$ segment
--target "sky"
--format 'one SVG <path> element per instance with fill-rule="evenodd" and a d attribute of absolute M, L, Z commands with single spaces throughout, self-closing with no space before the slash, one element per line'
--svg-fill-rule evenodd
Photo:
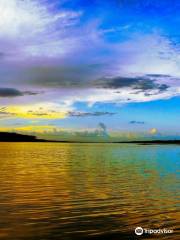
<path fill-rule="evenodd" d="M 90 0 L 53 0 L 0 0 L 0 120 L 0 131 L 9 131 L 33 133 L 56 138 L 63 136 L 77 138 L 77 135 L 95 137 L 99 135 L 106 137 L 111 135 L 121 138 L 135 138 L 139 139 L 145 136 L 150 138 L 157 137 L 171 138 L 180 137 L 180 109 L 180 35 L 179 31 L 180 25 L 180 0 Z"/>

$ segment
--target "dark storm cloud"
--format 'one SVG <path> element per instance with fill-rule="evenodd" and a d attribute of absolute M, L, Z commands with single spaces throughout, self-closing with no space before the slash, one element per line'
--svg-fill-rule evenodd
<path fill-rule="evenodd" d="M 165 78 L 172 78 L 168 75 L 154 74 L 148 74 L 143 76 L 137 77 L 124 77 L 120 76 L 109 78 L 111 77 L 106 77 L 95 80 L 92 80 L 93 76 L 97 74 L 98 71 L 101 67 L 101 65 L 96 66 L 92 65 L 87 65 L 83 65 L 69 66 L 67 69 L 67 66 L 55 67 L 37 67 L 32 68 L 27 75 L 31 78 L 30 82 L 40 86 L 48 87 L 67 88 L 104 88 L 110 89 L 131 88 L 137 90 L 141 92 L 149 90 L 158 90 L 158 94 L 168 90 L 169 86 L 165 84 L 159 83 Z"/>
<path fill-rule="evenodd" d="M 158 78 L 170 78 L 171 76 L 170 75 L 158 74 L 146 74 L 147 77 Z"/>
<path fill-rule="evenodd" d="M 135 89 L 144 91 L 149 90 L 158 90 L 160 94 L 160 92 L 165 92 L 169 87 L 169 86 L 165 84 L 161 84 L 157 83 L 153 80 L 145 79 L 146 80 L 141 80 L 137 81 L 137 82 L 133 87 L 132 85 L 133 89 Z"/>
<path fill-rule="evenodd" d="M 127 87 L 130 87 L 136 84 L 139 79 L 135 78 L 121 77 L 116 77 L 114 78 L 104 78 L 94 81 L 94 85 L 97 87 L 110 88 L 115 89 Z"/>
<path fill-rule="evenodd" d="M 0 88 L 0 97 L 14 97 L 23 96 L 23 93 L 20 91 L 16 89 L 10 88 Z"/>
<path fill-rule="evenodd" d="M 162 84 L 158 86 L 160 87 L 158 88 L 160 92 L 164 92 L 165 91 L 170 87 L 166 84 Z"/>
<path fill-rule="evenodd" d="M 31 96 L 36 95 L 40 93 L 29 91 L 25 91 L 21 93 L 24 95 L 33 95 Z"/>
<path fill-rule="evenodd" d="M 135 120 L 131 121 L 130 120 L 129 124 L 137 124 L 142 125 L 146 123 L 143 121 L 133 121 Z"/>
<path fill-rule="evenodd" d="M 34 95 L 39 94 L 34 92 L 28 91 L 22 91 L 12 88 L 0 88 L 0 97 L 18 97 L 26 95 Z"/>
<path fill-rule="evenodd" d="M 122 88 L 131 88 L 137 90 L 139 90 L 139 92 L 150 90 L 158 90 L 159 92 L 163 92 L 167 90 L 169 87 L 168 85 L 164 84 L 157 83 L 157 80 L 163 76 L 161 75 L 146 75 L 142 77 L 121 77 L 109 78 L 105 78 L 94 81 L 94 84 L 96 87 L 103 88 L 117 89 Z"/>
<path fill-rule="evenodd" d="M 98 116 L 102 116 L 107 115 L 111 116 L 117 113 L 109 112 L 80 112 L 72 111 L 68 113 L 68 116 L 73 117 L 85 117 Z"/>
<path fill-rule="evenodd" d="M 26 81 L 31 83 L 31 84 L 48 87 L 52 87 L 73 88 L 77 88 L 86 87 L 90 85 L 90 80 L 92 80 L 94 75 L 97 75 L 102 67 L 100 64 L 91 64 L 73 65 L 73 67 L 70 63 L 67 67 L 67 65 L 56 66 L 38 67 L 33 67 L 27 70 L 26 74 L 26 79 L 28 75 L 28 79 Z M 22 76 L 23 79 L 25 76 Z"/>

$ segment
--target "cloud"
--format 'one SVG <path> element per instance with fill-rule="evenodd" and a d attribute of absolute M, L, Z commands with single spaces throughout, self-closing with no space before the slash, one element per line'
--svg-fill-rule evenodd
<path fill-rule="evenodd" d="M 0 111 L 0 119 L 8 118 L 13 116 L 14 114 L 4 111 Z"/>
<path fill-rule="evenodd" d="M 56 104 L 48 102 L 45 103 L 38 103 L 30 105 L 13 105 L 7 106 L 1 110 L 0 111 L 5 112 L 10 116 L 13 118 L 36 119 L 61 119 L 66 117 L 69 110 L 71 110 L 71 108 L 68 108 L 64 105 L 60 104 Z"/>
<path fill-rule="evenodd" d="M 159 75 L 149 75 L 151 76 L 145 75 L 145 76 L 133 77 L 120 77 L 122 76 L 116 77 L 106 78 L 97 80 L 94 82 L 96 87 L 103 88 L 117 89 L 124 88 L 130 88 L 144 91 L 149 90 L 159 90 L 159 92 L 167 91 L 166 90 L 170 87 L 166 84 L 157 83 L 157 81 L 163 76 Z M 153 76 L 153 80 L 152 78 Z"/>
<path fill-rule="evenodd" d="M 24 95 L 32 95 L 32 96 L 40 94 L 38 92 L 26 91 L 22 92 L 23 94 Z M 42 93 L 42 92 L 41 91 L 41 93 Z"/>
<path fill-rule="evenodd" d="M 111 116 L 117 113 L 109 112 L 84 112 L 72 111 L 68 113 L 68 116 L 73 117 L 86 117 L 97 116 L 95 117 L 99 116 L 103 116 L 106 115 Z"/>
<path fill-rule="evenodd" d="M 152 135 L 156 135 L 158 132 L 159 131 L 155 128 L 153 128 L 149 130 L 149 133 Z"/>
<path fill-rule="evenodd" d="M 8 115 L 9 113 L 8 112 L 0 111 L 0 115 Z"/>
<path fill-rule="evenodd" d="M 144 125 L 146 123 L 143 121 L 138 121 L 132 120 L 134 121 L 130 121 L 129 124 L 135 124 Z"/>
<path fill-rule="evenodd" d="M 26 76 L 22 72 L 21 79 L 25 78 L 27 83 L 29 83 L 35 86 L 42 87 L 46 87 L 51 88 L 55 87 L 60 88 L 81 88 L 85 87 L 86 88 L 91 86 L 91 82 L 89 81 L 93 78 L 92 76 L 97 74 L 97 73 L 100 69 L 99 65 L 96 66 L 92 65 L 92 66 L 85 63 L 83 64 L 74 64 L 70 62 L 66 64 L 62 63 L 54 63 L 53 66 L 31 66 L 27 69 L 25 70 Z"/>
<path fill-rule="evenodd" d="M 37 133 L 44 133 L 46 131 L 53 131 L 54 129 L 54 127 L 53 126 L 45 125 L 30 125 L 32 124 L 21 126 L 16 126 L 19 124 L 15 124 L 17 125 L 12 127 L 11 126 L 5 127 L 0 127 L 0 131 L 5 132 L 14 132 L 14 131 L 16 132 L 28 134 Z"/>
<path fill-rule="evenodd" d="M 13 117 L 14 114 L 9 112 L 6 107 L 0 107 L 0 119 L 8 118 Z"/>
<path fill-rule="evenodd" d="M 5 98 L 10 97 L 18 97 L 26 95 L 36 95 L 39 93 L 28 91 L 22 91 L 12 88 L 0 88 L 0 97 L 7 97 Z"/>
<path fill-rule="evenodd" d="M 81 11 L 74 9 L 63 8 L 59 1 L 35 0 L 13 0 L 9 1 L 5 0 L 0 0 L 0 13 L 1 17 L 0 26 L 0 54 L 1 65 L 0 69 L 1 81 L 1 86 L 5 87 L 10 86 L 13 88 L 8 94 L 3 91 L 2 96 L 8 96 L 1 100 L 7 105 L 11 106 L 9 98 L 14 97 L 13 104 L 21 105 L 19 96 L 23 96 L 23 102 L 28 105 L 32 105 L 36 102 L 40 102 L 44 104 L 48 102 L 55 104 L 68 104 L 68 108 L 63 111 L 63 116 L 69 112 L 75 102 L 85 102 L 90 105 L 92 105 L 97 102 L 106 103 L 126 103 L 151 101 L 159 99 L 167 99 L 180 94 L 180 86 L 179 53 L 177 45 L 174 45 L 168 37 L 164 36 L 162 32 L 153 30 L 148 33 L 142 32 L 141 29 L 135 34 L 125 29 L 121 26 L 117 27 L 103 27 L 103 18 L 101 14 L 94 18 L 85 16 L 86 12 Z M 35 110 L 32 115 L 27 115 L 32 117 L 48 117 L 44 112 L 40 112 Z M 119 38 L 110 41 L 108 39 L 109 34 L 116 33 L 117 30 Z M 41 96 L 34 97 L 40 88 L 47 92 Z M 19 114 L 19 110 L 14 112 L 19 116 L 27 116 L 26 108 L 21 109 L 24 113 Z M 20 91 L 15 88 L 22 88 L 25 89 L 33 89 L 33 91 Z M 124 31 L 127 31 L 127 36 L 124 38 Z M 131 29 L 128 23 L 124 25 Z M 58 107 L 57 113 L 62 113 Z M 59 117 L 54 113 L 53 117 Z M 88 116 L 88 112 L 83 115 Z"/>
<path fill-rule="evenodd" d="M 102 131 L 106 132 L 107 128 L 105 124 L 101 122 L 100 122 L 98 126 L 99 126 Z"/>
<path fill-rule="evenodd" d="M 156 74 L 146 74 L 147 77 L 158 78 L 170 78 L 171 76 L 170 75 Z"/>
<path fill-rule="evenodd" d="M 67 29 L 71 28 L 76 24 L 78 20 L 81 15 L 81 12 L 70 11 L 61 9 L 57 10 L 56 7 L 59 1 L 54 1 L 54 3 L 49 3 L 45 0 L 23 0 L 25 1 L 18 0 L 14 0 L 8 1 L 4 0 L 0 0 L 0 13 L 1 17 L 0 26 L 0 41 L 2 49 L 9 55 L 9 59 L 18 61 L 17 60 L 26 58 L 31 57 L 43 57 L 41 56 L 50 57 L 60 55 L 68 52 L 72 47 L 74 42 L 74 38 L 72 37 L 67 38 Z"/>
<path fill-rule="evenodd" d="M 114 77 L 108 78 L 108 77 L 94 81 L 95 86 L 101 88 L 110 88 L 114 89 L 119 88 L 130 87 L 136 84 L 140 80 L 136 78 L 126 77 L 120 77 L 116 76 L 118 77 Z"/>
<path fill-rule="evenodd" d="M 75 131 L 72 129 L 70 130 L 66 129 L 62 129 L 58 127 L 53 126 L 52 129 L 48 129 L 47 127 L 47 132 L 45 128 L 44 127 L 44 132 L 40 135 L 39 136 L 43 138 L 54 139 L 59 140 L 78 141 L 95 141 L 102 140 L 100 141 L 106 140 L 106 142 L 109 138 L 110 137 L 105 124 L 103 123 L 99 123 L 96 129 L 85 129 L 79 131 Z"/>

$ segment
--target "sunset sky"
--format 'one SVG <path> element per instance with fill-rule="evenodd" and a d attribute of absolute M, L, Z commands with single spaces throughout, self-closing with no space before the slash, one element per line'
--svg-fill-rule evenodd
<path fill-rule="evenodd" d="M 127 134 L 134 133 L 137 137 L 142 134 L 168 136 L 180 136 L 180 18 L 180 0 L 172 0 L 71 0 L 0 0 L 0 114 L 0 131 L 19 131 L 43 133 L 61 131 L 65 132 L 82 131 L 94 131 L 104 125 L 106 130 L 115 134 Z"/>

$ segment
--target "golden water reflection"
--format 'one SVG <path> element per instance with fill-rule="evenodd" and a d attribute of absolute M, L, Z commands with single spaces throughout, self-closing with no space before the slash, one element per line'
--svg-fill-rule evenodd
<path fill-rule="evenodd" d="M 178 164 L 180 156 L 180 146 L 149 146 L 114 144 L 70 144 L 48 143 L 0 143 L 0 239 L 7 240 L 33 239 L 45 240 L 56 239 L 60 240 L 73 239 L 83 239 L 93 236 L 111 236 L 111 239 L 131 239 L 137 226 L 154 229 L 165 228 L 174 229 L 174 235 L 159 235 L 158 239 L 178 239 L 178 222 L 179 218 L 178 193 Z M 157 239 L 157 234 L 150 239 Z"/>

